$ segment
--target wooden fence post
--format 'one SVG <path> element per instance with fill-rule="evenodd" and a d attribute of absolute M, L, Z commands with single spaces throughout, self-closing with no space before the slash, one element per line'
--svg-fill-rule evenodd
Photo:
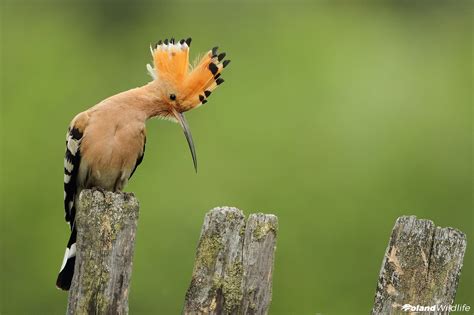
<path fill-rule="evenodd" d="M 445 228 L 436 227 L 433 221 L 418 219 L 414 216 L 404 216 L 397 219 L 392 232 L 389 243 L 384 256 L 378 282 L 372 314 L 402 314 L 404 309 L 409 310 L 409 306 L 448 306 L 453 304 L 467 243 L 465 234 L 455 229 L 449 227 Z M 447 314 L 439 309 L 432 313 L 439 314 Z"/>
<path fill-rule="evenodd" d="M 223 314 L 267 314 L 271 300 L 272 290 L 272 278 L 278 226 L 278 218 L 270 214 L 251 214 L 247 220 L 240 209 L 227 207 L 213 208 L 206 214 L 197 249 L 192 279 L 186 294 L 183 313 L 187 315 L 202 314 L 218 315 Z M 128 297 L 139 208 L 138 200 L 132 194 L 107 192 L 94 189 L 83 190 L 79 198 L 76 216 L 77 237 L 75 274 L 70 291 L 67 314 L 128 314 Z M 419 219 L 414 216 L 404 216 L 397 219 L 382 263 L 372 314 L 402 314 L 404 307 L 417 307 L 448 306 L 453 305 L 467 243 L 465 234 L 455 229 L 436 227 L 432 221 Z M 435 314 L 448 313 L 440 308 L 431 312 Z"/>
<path fill-rule="evenodd" d="M 75 271 L 69 295 L 67 314 L 128 314 L 128 297 L 137 222 L 139 210 L 139 203 L 133 194 L 106 192 L 95 190 L 83 190 L 80 195 L 76 216 L 77 237 Z"/>
<path fill-rule="evenodd" d="M 243 252 L 243 279 L 242 283 L 243 295 L 241 306 L 241 314 L 267 314 L 272 296 L 272 282 L 273 272 L 274 254 L 276 242 L 276 234 L 278 223 L 277 217 L 273 215 L 269 215 L 261 214 L 251 214 L 248 219 L 245 234 Z"/>
<path fill-rule="evenodd" d="M 274 255 L 278 225 L 277 217 L 273 215 L 257 214 L 251 214 L 247 223 L 241 209 L 227 207 L 213 208 L 206 214 L 197 249 L 191 283 L 186 293 L 183 314 L 267 314 L 271 300 L 271 290 Z"/>

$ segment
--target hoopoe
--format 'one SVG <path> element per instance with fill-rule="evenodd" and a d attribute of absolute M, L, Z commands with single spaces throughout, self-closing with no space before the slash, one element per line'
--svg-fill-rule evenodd
<path fill-rule="evenodd" d="M 64 162 L 64 196 L 65 218 L 71 229 L 71 233 L 56 284 L 59 289 L 69 290 L 73 276 L 76 251 L 75 205 L 82 189 L 96 187 L 112 191 L 121 191 L 142 161 L 144 156 L 146 139 L 145 124 L 148 119 L 155 117 L 173 120 L 181 125 L 190 149 L 195 170 L 197 171 L 197 158 L 191 133 L 184 115 L 185 112 L 205 104 L 212 91 L 224 81 L 220 76 L 224 68 L 229 64 L 230 60 L 224 60 L 225 53 L 218 54 L 216 47 L 207 52 L 193 68 L 189 65 L 189 50 L 191 38 L 176 41 L 172 38 L 161 41 L 150 47 L 154 65 L 147 64 L 147 69 L 153 80 L 147 84 L 112 96 L 76 116 L 71 122 L 66 137 L 66 152 Z"/>

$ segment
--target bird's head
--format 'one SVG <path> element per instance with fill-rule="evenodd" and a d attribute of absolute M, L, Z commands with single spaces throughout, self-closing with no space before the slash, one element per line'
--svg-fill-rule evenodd
<path fill-rule="evenodd" d="M 195 169 L 197 170 L 197 158 L 191 133 L 183 113 L 206 103 L 208 98 L 213 91 L 224 81 L 221 77 L 221 73 L 225 67 L 229 64 L 230 60 L 224 60 L 226 53 L 218 53 L 216 46 L 209 51 L 192 67 L 189 62 L 189 49 L 191 42 L 191 38 L 176 41 L 172 38 L 161 41 L 151 47 L 154 66 L 147 64 L 147 69 L 154 80 L 152 83 L 159 101 L 159 108 L 156 116 L 166 119 L 177 121 L 182 127 L 188 143 L 192 156 Z"/>

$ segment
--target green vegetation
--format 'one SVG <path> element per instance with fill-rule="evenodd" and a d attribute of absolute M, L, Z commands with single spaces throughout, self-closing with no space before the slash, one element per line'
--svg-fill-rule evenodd
<path fill-rule="evenodd" d="M 225 305 L 226 309 L 229 313 L 239 308 L 242 297 L 242 293 L 241 289 L 243 273 L 242 262 L 236 262 L 227 270 L 223 280 L 223 284 L 222 288 L 225 299 Z"/>
<path fill-rule="evenodd" d="M 467 233 L 469 246 L 474 244 L 472 185 L 472 1 L 394 1 L 353 4 L 339 1 L 295 2 L 168 2 L 48 1 L 21 1 L 5 0 L 0 3 L 1 19 L 0 184 L 0 314 L 65 314 L 67 294 L 56 289 L 54 285 L 69 234 L 62 206 L 64 138 L 69 121 L 79 112 L 116 93 L 149 82 L 144 65 L 150 61 L 149 44 L 163 38 L 193 36 L 191 53 L 194 57 L 216 45 L 233 61 L 223 74 L 225 81 L 210 97 L 208 104 L 187 114 L 198 154 L 199 168 L 197 176 L 180 126 L 157 119 L 148 123 L 146 157 L 125 190 L 135 193 L 141 206 L 130 295 L 130 314 L 180 314 L 191 274 L 196 247 L 204 214 L 215 205 L 237 206 L 249 213 L 261 212 L 278 214 L 279 224 L 271 315 L 365 314 L 371 309 L 379 270 L 393 224 L 399 215 L 410 214 L 433 220 L 437 225 L 455 227 Z M 474 306 L 474 250 L 468 246 L 456 301 Z"/>

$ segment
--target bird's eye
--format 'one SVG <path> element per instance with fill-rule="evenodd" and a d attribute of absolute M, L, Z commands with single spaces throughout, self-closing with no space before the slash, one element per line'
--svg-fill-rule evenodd
<path fill-rule="evenodd" d="M 172 101 L 176 100 L 176 95 L 174 94 L 170 94 L 170 96 L 169 96 L 171 100 L 174 100 Z"/>

